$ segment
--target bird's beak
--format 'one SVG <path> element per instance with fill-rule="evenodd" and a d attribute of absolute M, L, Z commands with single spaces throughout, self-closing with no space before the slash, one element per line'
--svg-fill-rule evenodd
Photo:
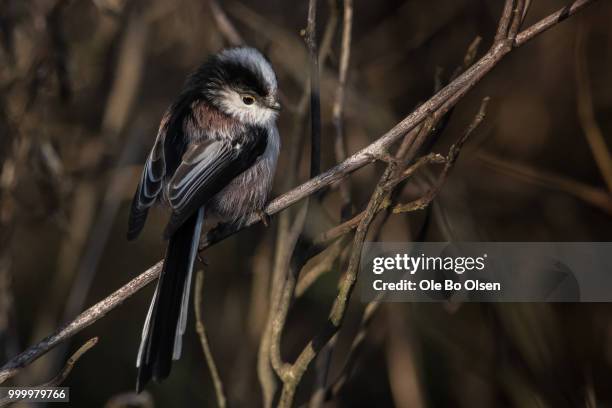
<path fill-rule="evenodd" d="M 272 103 L 268 105 L 269 108 L 278 112 L 282 110 L 280 103 L 277 101 L 273 101 Z"/>

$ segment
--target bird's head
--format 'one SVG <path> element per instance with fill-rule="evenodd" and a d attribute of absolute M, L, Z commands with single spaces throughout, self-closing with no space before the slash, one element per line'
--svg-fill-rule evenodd
<path fill-rule="evenodd" d="M 265 125 L 275 120 L 280 108 L 277 98 L 277 82 L 275 73 L 267 59 L 258 51 L 249 47 L 237 47 L 223 50 L 209 59 L 191 78 L 204 90 L 204 94 L 209 102 L 223 112 L 244 123 L 256 125 Z"/>

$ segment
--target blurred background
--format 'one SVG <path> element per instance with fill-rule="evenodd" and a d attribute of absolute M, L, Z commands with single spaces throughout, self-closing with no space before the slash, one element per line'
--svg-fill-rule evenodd
<path fill-rule="evenodd" d="M 186 75 L 208 55 L 229 44 L 206 0 L 0 0 L 0 362 L 5 362 L 163 258 L 162 232 L 166 218 L 163 209 L 154 211 L 139 241 L 125 241 L 128 206 L 164 110 L 178 94 Z M 442 191 L 429 210 L 391 216 L 376 238 L 403 242 L 417 236 L 434 241 L 612 241 L 612 175 L 607 167 L 612 146 L 612 2 L 600 1 L 511 53 L 459 103 L 443 132 L 429 150 L 445 154 L 473 118 L 484 95 L 492 97 L 486 118 L 468 142 Z M 551 407 L 612 406 L 612 306 L 603 304 L 412 304 L 383 304 L 374 316 L 346 383 L 325 407 Z M 491 44 L 503 2 L 483 0 L 354 0 L 353 47 L 346 96 L 346 134 L 349 154 L 371 143 L 432 94 L 438 78 L 449 79 L 477 35 L 483 37 L 478 56 Z M 206 251 L 207 269 L 202 313 L 231 406 L 261 407 L 261 392 L 256 372 L 257 350 L 266 315 L 278 224 L 275 218 L 268 228 L 257 224 Z M 278 121 L 283 143 L 273 197 L 308 178 L 308 147 L 296 149 L 304 159 L 293 177 L 287 154 L 296 143 L 307 143 L 308 126 L 299 107 L 308 73 L 307 52 L 299 32 L 306 24 L 308 1 L 238 0 L 218 3 L 244 41 L 266 52 L 278 74 L 284 110 Z M 126 406 L 116 398 L 134 390 L 136 354 L 142 325 L 153 289 L 152 285 L 9 381 L 16 385 L 39 385 L 56 375 L 70 353 L 94 335 L 100 342 L 79 361 L 64 384 L 70 387 L 71 407 Z M 167 381 L 152 386 L 137 406 L 174 407 L 215 406 L 213 387 L 190 317 L 183 354 Z M 282 355 L 291 362 L 326 319 L 344 263 L 340 262 L 297 299 L 285 330 Z M 321 63 L 323 170 L 335 165 L 331 113 L 337 78 L 342 15 L 335 0 L 319 2 L 318 38 L 331 44 Z M 354 296 L 332 358 L 330 377 L 336 377 L 356 333 L 365 306 Z M 376 164 L 351 175 L 354 208 L 363 210 L 384 167 Z M 307 221 L 307 231 L 321 231 L 339 223 L 340 196 L 333 190 Z M 563 0 L 542 0 L 532 3 L 524 28 L 566 4 Z M 296 406 L 308 403 L 315 374 L 311 369 L 297 391 Z M 405 187 L 401 197 L 417 197 L 427 179 L 427 174 Z"/>

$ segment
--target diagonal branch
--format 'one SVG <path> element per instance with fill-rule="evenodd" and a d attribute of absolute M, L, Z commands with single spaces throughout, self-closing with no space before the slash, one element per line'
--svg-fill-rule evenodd
<path fill-rule="evenodd" d="M 200 340 L 201 346 L 210 372 L 214 387 L 217 400 L 217 404 L 219 408 L 227 408 L 227 399 L 225 395 L 224 388 L 211 350 L 202 316 L 202 296 L 204 276 L 204 270 L 199 270 L 196 276 L 194 299 L 194 304 L 196 320 L 196 331 Z"/>

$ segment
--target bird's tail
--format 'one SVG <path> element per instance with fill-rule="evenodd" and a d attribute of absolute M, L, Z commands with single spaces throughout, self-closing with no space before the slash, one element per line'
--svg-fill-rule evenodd
<path fill-rule="evenodd" d="M 139 393 L 152 377 L 155 381 L 160 381 L 169 375 L 173 360 L 179 360 L 182 349 L 182 336 L 185 331 L 188 312 L 190 290 L 193 267 L 198 248 L 199 238 L 201 233 L 204 211 L 202 207 L 193 215 L 180 227 L 176 231 L 169 240 L 163 267 L 156 289 L 145 320 L 137 361 L 138 373 L 136 389 Z"/>

